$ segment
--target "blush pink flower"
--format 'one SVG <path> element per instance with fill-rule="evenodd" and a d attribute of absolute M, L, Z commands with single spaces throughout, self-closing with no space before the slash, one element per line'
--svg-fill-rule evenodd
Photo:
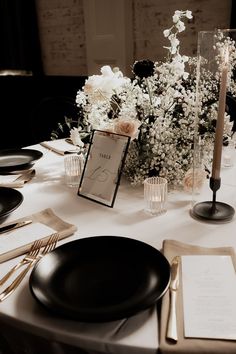
<path fill-rule="evenodd" d="M 202 187 L 207 176 L 206 171 L 200 168 L 196 169 L 193 173 L 193 169 L 192 168 L 188 170 L 185 175 L 183 181 L 184 190 L 188 192 L 190 192 L 194 189 L 193 188 L 197 191 L 199 191 Z"/>
<path fill-rule="evenodd" d="M 118 118 L 114 123 L 114 131 L 115 133 L 125 135 L 131 137 L 131 140 L 135 139 L 138 136 L 140 123 L 138 120 L 126 118 Z"/>

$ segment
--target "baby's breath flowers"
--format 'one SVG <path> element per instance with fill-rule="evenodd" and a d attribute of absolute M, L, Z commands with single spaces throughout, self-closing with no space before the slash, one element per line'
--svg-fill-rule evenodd
<path fill-rule="evenodd" d="M 170 41 L 170 47 L 166 47 L 164 48 L 168 49 L 171 54 L 177 54 L 179 51 L 179 46 L 180 42 L 178 38 L 177 39 L 177 34 L 185 30 L 185 25 L 183 21 L 181 19 L 185 18 L 190 19 L 192 19 L 192 12 L 188 10 L 184 11 L 182 11 L 176 10 L 173 16 L 173 23 L 172 27 L 163 31 L 164 36 L 168 38 Z"/>
<path fill-rule="evenodd" d="M 86 81 L 83 89 L 77 92 L 76 103 L 79 110 L 78 129 L 71 132 L 71 137 L 75 139 L 78 145 L 82 145 L 80 141 L 86 139 L 91 133 L 93 129 L 97 129 L 129 135 L 131 140 L 123 172 L 133 185 L 140 184 L 149 176 L 158 176 L 167 178 L 170 188 L 181 185 L 189 190 L 192 184 L 193 148 L 194 134 L 196 125 L 195 118 L 196 92 L 196 59 L 181 54 L 178 34 L 185 30 L 185 22 L 192 19 L 192 11 L 175 11 L 171 28 L 164 30 L 164 36 L 170 43 L 166 48 L 169 53 L 165 62 L 153 62 L 149 60 L 136 61 L 132 67 L 134 76 L 132 80 L 124 76 L 118 68 L 113 69 L 109 66 L 101 67 L 101 75 L 90 76 Z M 201 141 L 202 150 L 206 152 L 202 162 L 207 166 L 210 158 L 210 150 L 214 138 L 215 124 L 217 117 L 217 94 L 219 86 L 219 77 L 214 77 L 209 73 L 208 79 L 199 83 L 201 94 L 201 107 L 198 130 Z M 202 183 L 205 173 L 199 173 L 198 184 Z M 232 96 L 236 95 L 236 86 L 232 82 Z M 226 114 L 224 119 L 228 122 L 230 117 Z"/>

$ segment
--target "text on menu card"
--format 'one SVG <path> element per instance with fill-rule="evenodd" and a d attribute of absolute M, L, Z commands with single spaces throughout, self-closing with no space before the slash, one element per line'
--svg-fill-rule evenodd
<path fill-rule="evenodd" d="M 183 300 L 184 318 L 184 329 L 185 337 L 200 338 L 206 338 L 232 340 L 236 340 L 236 275 L 231 256 L 216 255 L 181 256 L 182 268 Z"/>

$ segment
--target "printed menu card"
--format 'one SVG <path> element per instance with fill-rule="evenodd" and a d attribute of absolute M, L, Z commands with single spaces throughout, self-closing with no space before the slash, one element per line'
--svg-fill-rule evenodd
<path fill-rule="evenodd" d="M 185 337 L 198 338 L 208 338 L 219 339 L 236 340 L 236 273 L 230 256 L 209 255 L 181 256 L 182 268 L 183 302 L 184 318 L 184 333 Z"/>

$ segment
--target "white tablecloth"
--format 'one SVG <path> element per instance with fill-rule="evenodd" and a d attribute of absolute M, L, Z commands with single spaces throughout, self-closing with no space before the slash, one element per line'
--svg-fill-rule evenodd
<path fill-rule="evenodd" d="M 146 242 L 160 250 L 164 239 L 174 239 L 182 242 L 209 247 L 232 246 L 236 249 L 235 225 L 236 227 L 235 217 L 231 222 L 219 224 L 212 224 L 193 219 L 189 214 L 192 200 L 192 195 L 184 192 L 170 192 L 168 196 L 167 211 L 164 215 L 155 217 L 148 215 L 144 212 L 143 187 L 131 187 L 126 181 L 122 179 L 113 209 L 78 196 L 77 189 L 66 187 L 64 180 L 64 158 L 41 146 L 37 145 L 31 147 L 43 152 L 44 156 L 35 164 L 36 177 L 21 189 L 24 199 L 23 204 L 9 216 L 7 222 L 51 207 L 55 213 L 65 221 L 77 225 L 78 229 L 76 234 L 60 242 L 60 244 L 79 238 L 100 235 L 106 235 L 125 236 Z M 91 324 L 56 318 L 41 309 L 32 297 L 29 290 L 27 277 L 13 295 L 0 304 L 0 323 L 6 323 L 27 332 L 47 339 L 52 342 L 59 342 L 73 346 L 83 348 L 87 351 L 94 351 L 119 354 L 152 354 L 156 353 L 158 346 L 158 323 L 156 307 L 150 309 L 128 319 L 107 323 Z M 222 185 L 217 195 L 217 200 L 228 203 L 236 209 L 236 168 L 229 168 L 222 171 Z M 0 277 L 18 260 L 14 259 L 7 262 L 2 263 L 0 267 Z M 211 193 L 207 183 L 204 197 L 211 200 Z"/>

